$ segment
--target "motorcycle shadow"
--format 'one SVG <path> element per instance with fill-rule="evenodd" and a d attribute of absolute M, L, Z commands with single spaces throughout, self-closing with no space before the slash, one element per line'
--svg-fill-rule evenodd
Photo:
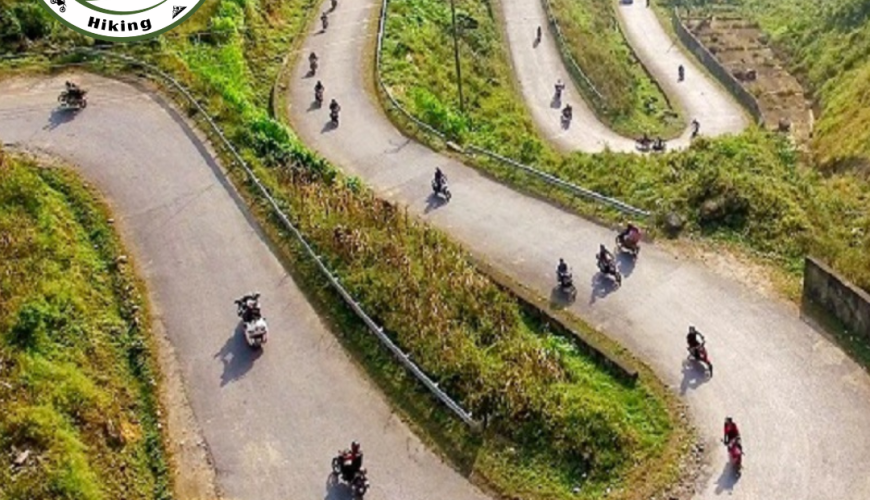
<path fill-rule="evenodd" d="M 557 285 L 558 286 L 553 287 L 551 291 L 549 304 L 552 309 L 558 310 L 563 309 L 571 305 L 576 299 L 576 288 L 573 292 L 565 289 Z"/>
<path fill-rule="evenodd" d="M 306 110 L 309 112 L 321 109 L 322 105 L 315 100 L 313 100 L 310 104 L 308 109 Z"/>
<path fill-rule="evenodd" d="M 684 396 L 689 389 L 694 390 L 710 380 L 710 377 L 705 367 L 700 363 L 694 360 L 684 359 L 682 366 L 683 379 L 680 388 L 680 394 Z"/>
<path fill-rule="evenodd" d="M 354 500 L 353 492 L 350 485 L 342 482 L 335 473 L 330 473 L 326 481 L 326 495 L 323 500 Z"/>
<path fill-rule="evenodd" d="M 589 304 L 593 304 L 598 299 L 602 299 L 619 288 L 619 286 L 614 279 L 600 272 L 593 275 L 591 282 L 591 292 Z"/>
<path fill-rule="evenodd" d="M 616 260 L 617 266 L 624 279 L 630 276 L 634 269 L 635 268 L 637 256 L 631 254 L 626 252 L 618 251 L 616 253 Z"/>
<path fill-rule="evenodd" d="M 245 339 L 244 328 L 244 323 L 239 322 L 232 336 L 228 338 L 224 345 L 219 352 L 214 355 L 214 358 L 219 359 L 223 364 L 223 371 L 221 377 L 221 387 L 241 378 L 252 368 L 255 361 L 262 355 L 263 349 L 255 349 L 250 347 Z"/>
<path fill-rule="evenodd" d="M 562 105 L 562 101 L 560 97 L 556 97 L 554 96 L 551 101 L 550 106 L 551 108 L 556 109 L 561 109 Z"/>
<path fill-rule="evenodd" d="M 730 495 L 740 478 L 740 474 L 738 474 L 729 460 L 724 467 L 720 476 L 717 480 L 715 492 L 717 495 L 727 491 Z"/>
<path fill-rule="evenodd" d="M 570 128 L 571 120 L 570 120 L 563 118 L 561 120 L 561 125 L 564 130 L 568 130 Z"/>
<path fill-rule="evenodd" d="M 333 131 L 337 129 L 338 125 L 330 119 L 326 122 L 322 128 L 321 133 L 324 133 Z"/>
<path fill-rule="evenodd" d="M 441 207 L 447 204 L 447 200 L 443 197 L 432 192 L 431 191 L 426 201 L 426 207 L 424 210 L 424 214 L 428 214 L 428 213 Z"/>
<path fill-rule="evenodd" d="M 66 106 L 58 106 L 52 110 L 48 120 L 48 124 L 43 129 L 50 131 L 65 123 L 72 121 L 76 116 L 80 110 L 77 108 Z"/>

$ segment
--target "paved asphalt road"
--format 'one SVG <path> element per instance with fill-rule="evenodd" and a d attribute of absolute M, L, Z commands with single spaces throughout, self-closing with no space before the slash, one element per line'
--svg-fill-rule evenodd
<path fill-rule="evenodd" d="M 212 454 L 220 485 L 229 500 L 350 500 L 345 488 L 325 488 L 331 459 L 336 450 L 357 438 L 362 442 L 372 483 L 371 500 L 482 500 L 487 498 L 430 452 L 391 412 L 385 399 L 350 360 L 279 263 L 206 148 L 178 116 L 161 99 L 129 85 L 92 76 L 76 78 L 89 90 L 89 107 L 78 114 L 55 111 L 56 99 L 65 78 L 20 79 L 0 82 L 0 140 L 46 150 L 79 166 L 85 177 L 97 185 L 108 198 L 150 288 L 156 315 L 175 346 L 189 398 Z M 252 354 L 239 331 L 233 300 L 251 289 L 260 290 L 272 337 L 260 356 Z"/>
<path fill-rule="evenodd" d="M 502 2 L 506 27 L 507 38 L 517 78 L 527 105 L 543 134 L 562 148 L 595 152 L 603 150 L 606 146 L 615 151 L 631 151 L 635 149 L 634 139 L 619 136 L 599 121 L 576 90 L 559 54 L 554 37 L 547 28 L 547 18 L 541 0 L 518 0 Z M 652 10 L 645 7 L 643 0 L 639 0 L 630 5 L 619 4 L 616 8 L 623 21 L 624 30 L 629 41 L 671 98 L 676 98 L 684 111 L 687 123 L 696 118 L 701 125 L 701 134 L 716 135 L 738 132 L 748 124 L 745 113 L 722 87 L 707 78 L 706 74 L 698 69 L 696 59 L 686 56 L 664 31 Z M 561 108 L 570 103 L 574 109 L 574 118 L 567 129 L 560 124 Z M 687 128 L 680 137 L 667 142 L 670 148 L 687 147 L 691 130 Z M 566 84 L 566 91 L 560 102 L 554 100 L 554 84 L 559 78 Z M 677 83 L 677 67 L 682 64 L 686 69 L 685 81 Z M 535 44 L 535 31 L 538 26 L 542 27 L 543 37 L 541 43 Z"/>
<path fill-rule="evenodd" d="M 379 3 L 375 0 L 343 0 L 331 18 L 328 32 L 311 36 L 303 48 L 303 55 L 314 49 L 321 58 L 317 78 L 325 83 L 327 101 L 335 97 L 342 106 L 341 125 L 336 130 L 328 125 L 328 110 L 312 107 L 314 79 L 306 77 L 307 62 L 303 56 L 292 77 L 290 110 L 297 131 L 308 144 L 352 174 L 359 175 L 384 196 L 403 203 L 512 276 L 543 294 L 551 294 L 557 258 L 564 257 L 573 267 L 580 292 L 571 309 L 643 357 L 686 400 L 707 445 L 710 478 L 698 498 L 716 498 L 724 492 L 741 499 L 787 500 L 870 499 L 870 377 L 827 339 L 800 320 L 793 306 L 767 299 L 729 279 L 723 279 L 699 263 L 680 260 L 652 245 L 646 245 L 636 264 L 622 259 L 620 264 L 626 280 L 618 291 L 597 280 L 593 257 L 600 243 L 613 244 L 613 232 L 538 200 L 520 194 L 447 157 L 441 156 L 401 135 L 384 116 L 379 104 L 369 93 L 372 63 L 366 56 Z M 704 382 L 695 371 L 682 369 L 686 327 L 691 323 L 707 335 L 716 377 Z M 724 416 L 732 415 L 742 427 L 746 451 L 744 475 L 737 481 L 727 470 L 724 447 L 718 444 Z M 447 205 L 429 197 L 430 180 L 435 167 L 441 167 L 450 178 L 454 199 Z M 690 81 L 701 74 L 689 68 Z"/>

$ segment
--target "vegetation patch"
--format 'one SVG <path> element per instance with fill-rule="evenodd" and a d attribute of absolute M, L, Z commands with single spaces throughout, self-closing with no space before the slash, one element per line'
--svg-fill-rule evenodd
<path fill-rule="evenodd" d="M 68 169 L 42 168 L 30 159 L 6 156 L 0 150 L 0 408 L 0 500 L 80 499 L 92 500 L 172 498 L 159 426 L 155 381 L 157 376 L 145 325 L 137 319 L 142 303 L 133 275 L 118 258 L 124 251 L 107 218 L 107 209 Z"/>
<path fill-rule="evenodd" d="M 647 73 L 628 44 L 620 28 L 613 0 L 548 0 L 571 55 L 602 96 L 607 110 L 604 121 L 618 132 L 633 137 L 645 132 L 653 136 L 677 136 L 686 124 L 671 107 L 662 91 Z"/>

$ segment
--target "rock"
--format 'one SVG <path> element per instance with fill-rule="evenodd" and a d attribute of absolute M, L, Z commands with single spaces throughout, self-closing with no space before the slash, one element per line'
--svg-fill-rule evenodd
<path fill-rule="evenodd" d="M 684 222 L 680 216 L 680 215 L 675 212 L 669 212 L 665 217 L 665 228 L 668 233 L 673 236 L 679 233 L 682 229 L 684 225 Z"/>
<path fill-rule="evenodd" d="M 30 449 L 25 450 L 17 455 L 13 462 L 14 466 L 18 467 L 22 467 L 26 462 L 30 455 Z"/>
<path fill-rule="evenodd" d="M 107 223 L 111 225 L 112 224 L 114 224 L 115 220 L 114 218 L 109 218 L 107 221 Z"/>
<path fill-rule="evenodd" d="M 125 255 L 121 255 L 116 258 L 116 262 L 119 264 L 124 264 L 128 262 L 128 257 Z"/>

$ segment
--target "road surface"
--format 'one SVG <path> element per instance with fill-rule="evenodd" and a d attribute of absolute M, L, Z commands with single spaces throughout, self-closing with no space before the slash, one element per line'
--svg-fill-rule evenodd
<path fill-rule="evenodd" d="M 573 267 L 580 292 L 571 309 L 646 360 L 661 378 L 686 400 L 709 451 L 709 479 L 697 498 L 711 499 L 726 491 L 735 499 L 797 500 L 870 499 L 870 377 L 834 344 L 800 320 L 793 306 L 766 298 L 734 281 L 725 279 L 696 262 L 680 260 L 652 245 L 646 245 L 636 263 L 623 259 L 619 262 L 626 279 L 618 291 L 597 279 L 593 257 L 600 243 L 613 244 L 613 232 L 535 198 L 520 194 L 447 157 L 435 153 L 403 136 L 384 116 L 378 102 L 365 90 L 371 87 L 371 61 L 366 55 L 379 4 L 377 0 L 343 0 L 331 18 L 328 32 L 310 36 L 301 53 L 317 52 L 321 59 L 317 76 L 326 86 L 326 101 L 336 98 L 342 107 L 340 128 L 329 127 L 327 109 L 312 107 L 314 79 L 306 77 L 307 61 L 301 58 L 293 73 L 290 89 L 291 115 L 296 130 L 309 145 L 351 174 L 358 175 L 384 196 L 404 204 L 503 271 L 542 294 L 551 295 L 557 258 L 564 257 Z M 691 323 L 707 336 L 716 376 L 706 382 L 693 370 L 683 371 L 686 329 Z M 741 427 L 747 452 L 744 475 L 738 481 L 728 471 L 724 447 L 718 444 L 725 415 L 733 416 Z M 449 176 L 453 199 L 446 205 L 429 196 L 430 179 L 437 166 Z M 690 68 L 686 76 L 691 79 L 699 75 Z"/>
<path fill-rule="evenodd" d="M 75 77 L 89 92 L 89 107 L 77 114 L 55 110 L 65 74 L 53 78 L 21 79 L 0 82 L 0 140 L 48 151 L 78 166 L 86 179 L 97 185 L 112 206 L 149 287 L 157 322 L 162 323 L 177 352 L 187 393 L 214 460 L 219 485 L 228 500 L 351 499 L 344 488 L 325 488 L 333 454 L 354 439 L 361 440 L 372 483 L 369 499 L 480 500 L 488 498 L 423 446 L 410 430 L 392 414 L 387 401 L 351 361 L 276 258 L 206 146 L 161 98 L 127 84 L 92 76 Z M 253 289 L 262 292 L 263 308 L 272 333 L 261 355 L 256 355 L 243 341 L 233 300 Z"/>

